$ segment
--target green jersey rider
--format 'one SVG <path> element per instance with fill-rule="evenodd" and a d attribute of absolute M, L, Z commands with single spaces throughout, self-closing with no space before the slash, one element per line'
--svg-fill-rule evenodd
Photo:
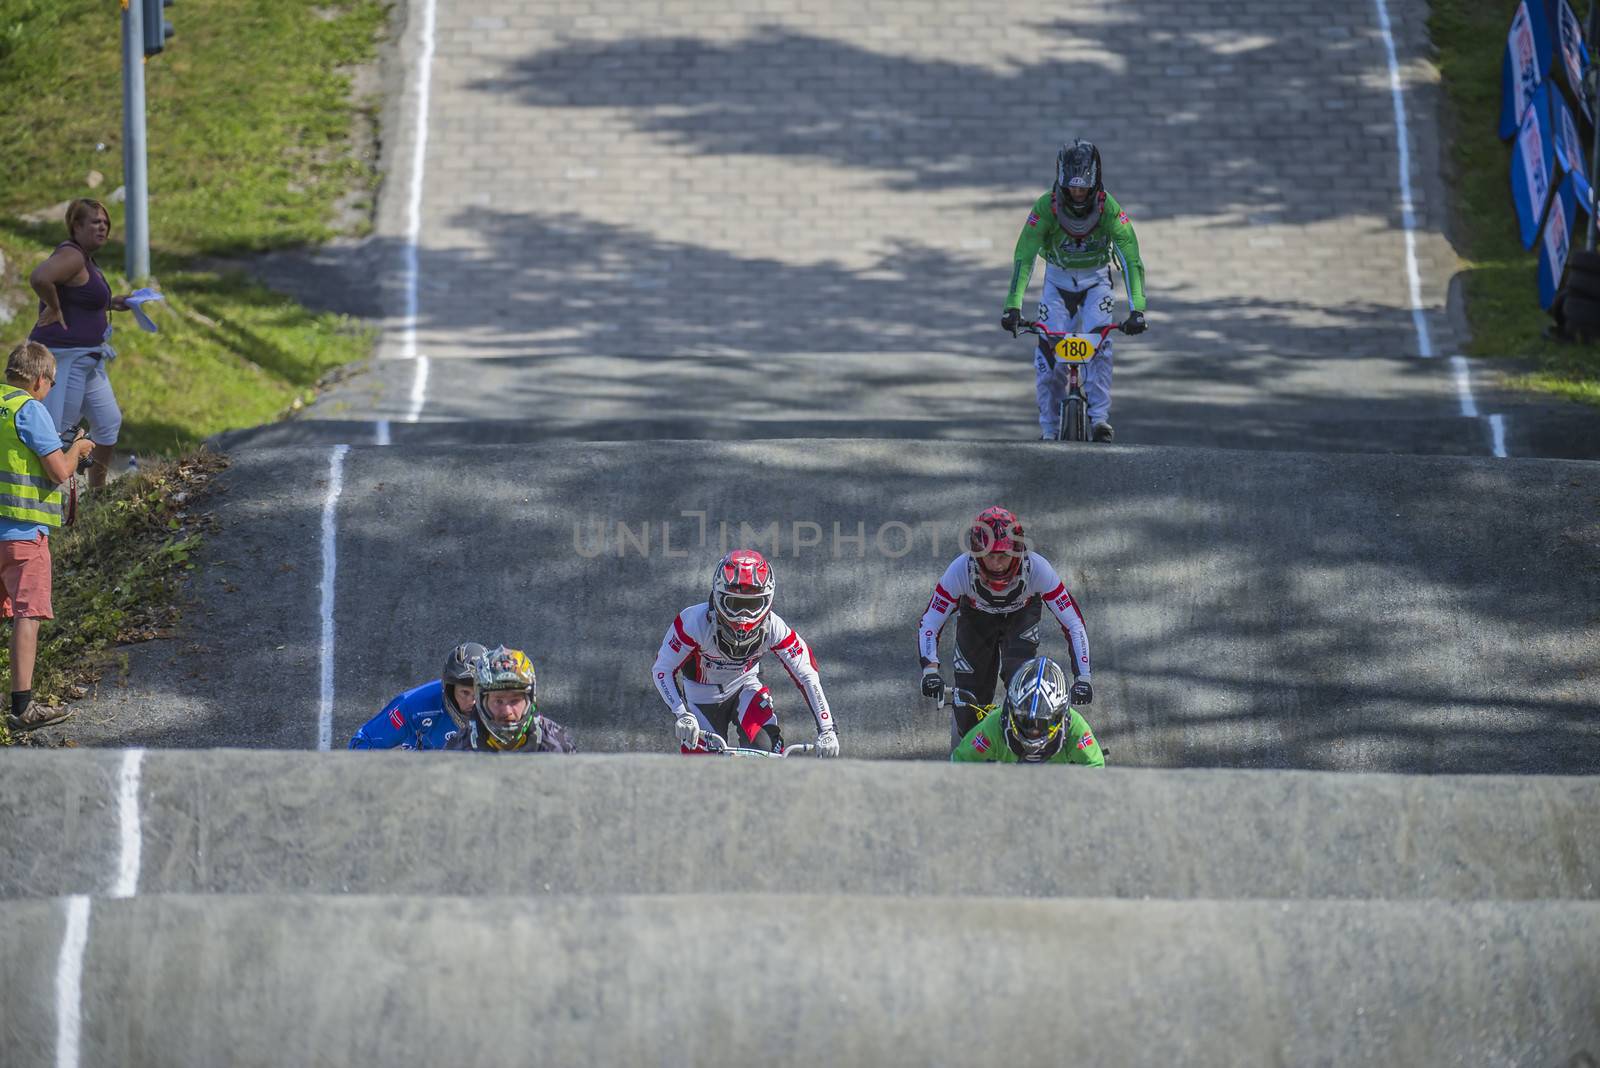
<path fill-rule="evenodd" d="M 1121 258 L 1132 310 L 1120 328 L 1133 335 L 1145 331 L 1144 270 L 1133 225 L 1119 203 L 1103 187 L 1100 155 L 1093 143 L 1080 139 L 1059 149 L 1053 189 L 1036 200 L 1017 239 L 1011 283 L 1000 324 L 1015 337 L 1021 318 L 1021 307 L 1038 255 L 1047 262 L 1037 319 L 1052 333 L 1091 333 L 1111 323 L 1116 301 L 1109 265 L 1114 255 Z M 1035 355 L 1036 393 L 1042 439 L 1057 439 L 1066 387 L 1066 368 L 1054 359 L 1053 344 L 1040 337 Z M 1094 441 L 1110 442 L 1114 436 L 1110 422 L 1113 343 L 1108 335 L 1084 371 L 1084 386 Z"/>
<path fill-rule="evenodd" d="M 1068 763 L 1104 768 L 1105 758 L 1087 723 L 1069 703 L 1069 690 L 1064 671 L 1048 657 L 1038 657 L 1022 665 L 1013 676 L 1005 695 L 1002 713 L 988 715 L 969 731 L 951 755 L 951 762 Z"/>

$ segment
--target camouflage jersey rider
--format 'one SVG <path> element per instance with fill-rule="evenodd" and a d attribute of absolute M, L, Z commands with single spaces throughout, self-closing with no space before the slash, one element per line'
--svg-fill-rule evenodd
<path fill-rule="evenodd" d="M 1121 259 L 1132 310 L 1121 329 L 1133 335 L 1145 330 L 1144 267 L 1133 225 L 1117 200 L 1104 189 L 1099 152 L 1090 142 L 1079 140 L 1059 150 L 1055 185 L 1035 202 L 1019 234 L 1014 253 L 1014 265 L 1001 326 L 1014 334 L 1037 256 L 1047 261 L 1037 319 L 1052 333 L 1090 333 L 1113 322 L 1116 298 L 1109 267 L 1114 257 Z M 1065 369 L 1054 359 L 1053 346 L 1041 338 L 1035 354 L 1036 390 L 1041 437 L 1052 440 L 1058 436 L 1061 404 L 1066 392 Z M 1111 441 L 1112 431 L 1109 421 L 1113 359 L 1113 337 L 1108 335 L 1084 371 L 1084 388 L 1095 441 Z"/>

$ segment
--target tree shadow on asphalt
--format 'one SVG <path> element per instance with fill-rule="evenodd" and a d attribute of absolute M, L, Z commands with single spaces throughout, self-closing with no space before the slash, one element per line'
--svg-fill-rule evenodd
<path fill-rule="evenodd" d="M 1600 771 L 1600 617 L 1600 533 L 1580 518 L 1600 487 L 1587 467 L 1397 458 L 1104 449 L 1070 454 L 1037 445 L 950 445 L 903 451 L 881 442 L 682 443 L 654 464 L 628 444 L 570 444 L 438 454 L 401 447 L 351 453 L 341 505 L 335 746 L 394 693 L 437 672 L 435 661 L 461 637 L 524 645 L 540 670 L 541 708 L 575 729 L 586 751 L 669 750 L 667 714 L 650 686 L 649 662 L 675 611 L 702 599 L 725 519 L 730 543 L 756 543 L 775 559 L 779 610 L 814 645 L 846 742 L 858 756 L 939 759 L 946 732 L 940 716 L 917 697 L 913 626 L 970 513 L 997 500 L 1019 511 L 1083 605 L 1096 664 L 1097 700 L 1085 711 L 1119 764 L 1492 773 Z M 250 693 L 259 715 L 246 744 L 311 745 L 315 700 L 314 646 L 291 673 L 268 641 L 230 655 L 219 695 Z M 123 744 L 212 744 L 238 710 L 236 696 L 182 727 L 118 738 Z M 800 701 L 775 664 L 766 670 L 791 738 L 811 734 Z M 305 529 L 316 510 L 309 496 L 302 515 L 281 507 L 247 538 L 270 539 L 273 522 Z M 209 551 L 241 559 L 236 521 Z M 797 545 L 794 523 L 815 523 L 816 545 Z M 301 575 L 299 602 L 314 610 L 315 583 Z M 1060 656 L 1065 646 L 1047 624 L 1043 649 Z M 696 537 L 701 510 L 710 522 L 704 546 Z"/>
<path fill-rule="evenodd" d="M 815 159 L 867 173 L 891 190 L 1013 190 L 1049 184 L 1048 148 L 1073 135 L 1090 136 L 1106 151 L 1108 186 L 1149 220 L 1229 213 L 1304 222 L 1368 213 L 1400 221 L 1390 171 L 1382 181 L 1356 180 L 1338 197 L 1296 175 L 1334 159 L 1362 160 L 1361 173 L 1370 176 L 1395 155 L 1393 111 L 1382 39 L 1370 8 L 1329 6 L 1288 34 L 1249 4 L 1202 7 L 1133 0 L 1106 18 L 1102 12 L 989 28 L 1018 42 L 1002 70 L 952 35 L 940 39 L 950 53 L 973 52 L 972 61 L 904 54 L 904 45 L 890 40 L 877 49 L 842 37 L 820 36 L 777 23 L 759 26 L 737 39 L 643 34 L 600 40 L 573 34 L 469 85 L 486 94 L 514 93 L 529 106 L 552 109 L 606 109 L 673 150 L 716 156 L 755 155 Z M 1170 83 L 1166 109 L 1151 113 L 1152 81 Z M 1277 152 L 1245 151 L 1267 135 Z"/>

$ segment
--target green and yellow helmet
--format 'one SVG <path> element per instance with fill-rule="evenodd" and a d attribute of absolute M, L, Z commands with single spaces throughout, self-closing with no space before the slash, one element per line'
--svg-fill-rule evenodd
<path fill-rule="evenodd" d="M 518 749 L 528 742 L 530 730 L 534 732 L 533 743 L 538 744 L 537 709 L 537 682 L 534 667 L 524 652 L 501 645 L 489 651 L 476 662 L 476 696 L 474 710 L 481 726 L 487 733 L 489 747 L 497 749 Z M 522 693 L 527 699 L 527 706 L 519 711 L 505 708 L 503 702 L 490 702 L 490 694 Z M 499 711 L 491 711 L 492 704 L 502 706 Z"/>

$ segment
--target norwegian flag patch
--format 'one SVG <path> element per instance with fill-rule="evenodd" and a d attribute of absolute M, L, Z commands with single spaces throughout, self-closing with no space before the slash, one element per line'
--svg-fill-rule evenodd
<path fill-rule="evenodd" d="M 1118 215 L 1118 222 L 1125 225 L 1131 224 L 1131 220 L 1125 211 L 1120 211 Z"/>
<path fill-rule="evenodd" d="M 1095 744 L 1095 740 L 1090 732 L 1086 732 L 1076 745 L 1079 750 L 1083 750 Z"/>
<path fill-rule="evenodd" d="M 1036 227 L 1040 219 L 1039 215 L 1035 212 L 1030 212 L 1027 218 L 1026 225 L 1029 227 Z"/>
<path fill-rule="evenodd" d="M 984 734 L 979 734 L 973 740 L 973 748 L 980 753 L 988 750 L 990 744 L 988 739 Z"/>
<path fill-rule="evenodd" d="M 400 729 L 404 727 L 405 723 L 403 714 L 399 706 L 396 706 L 389 711 L 388 716 L 390 722 L 395 728 Z"/>

